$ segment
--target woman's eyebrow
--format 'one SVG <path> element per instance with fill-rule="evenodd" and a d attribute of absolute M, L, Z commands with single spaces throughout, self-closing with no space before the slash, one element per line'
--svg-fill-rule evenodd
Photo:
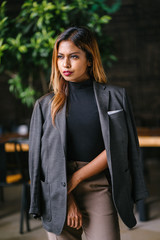
<path fill-rule="evenodd" d="M 80 52 L 73 52 L 69 53 L 69 55 L 76 54 L 80 54 Z M 58 52 L 58 54 L 63 55 L 65 54 Z"/>

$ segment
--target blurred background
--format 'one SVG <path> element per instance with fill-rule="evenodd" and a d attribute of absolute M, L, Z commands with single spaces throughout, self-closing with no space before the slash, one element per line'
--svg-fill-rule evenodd
<path fill-rule="evenodd" d="M 22 137 L 27 142 L 28 135 L 29 123 L 35 100 L 47 92 L 50 78 L 50 71 L 52 52 L 56 36 L 68 27 L 74 25 L 87 26 L 93 30 L 97 38 L 100 49 L 103 64 L 107 74 L 109 84 L 121 86 L 126 88 L 132 104 L 141 146 L 141 155 L 144 165 L 144 170 L 146 181 L 150 194 L 144 206 L 141 217 L 145 222 L 140 221 L 138 226 L 140 226 L 137 231 L 139 235 L 135 235 L 134 231 L 129 233 L 122 224 L 123 239 L 131 239 L 133 238 L 149 240 L 160 239 L 159 235 L 160 217 L 160 191 L 158 185 L 160 178 L 160 83 L 160 15 L 159 17 L 160 4 L 160 0 L 82 0 L 57 0 L 53 1 L 45 0 L 34 1 L 28 0 L 9 0 L 0 2 L 0 135 L 2 143 L 9 141 L 13 144 L 22 144 Z M 17 220 L 16 227 L 14 227 L 15 237 L 8 236 L 4 226 L 4 221 L 0 229 L 5 233 L 0 239 L 32 239 L 33 230 L 27 237 L 19 235 L 19 210 L 22 205 L 21 200 L 22 187 L 18 185 L 11 188 L 6 188 L 2 183 L 1 193 L 0 220 L 6 221 L 7 217 L 13 219 L 13 215 Z M 1 154 L 0 165 L 0 179 L 3 174 L 4 166 L 2 167 L 3 154 Z M 42 234 L 38 235 L 34 232 L 34 239 Z M 24 151 L 27 158 L 27 150 L 20 149 Z M 25 177 L 23 183 L 29 181 Z M 12 152 L 14 151 L 3 149 L 3 150 Z M 32 224 L 38 224 L 33 221 Z M 16 190 L 17 194 L 13 194 Z"/>
<path fill-rule="evenodd" d="M 0 78 L 0 125 L 5 130 L 9 129 L 18 123 L 21 124 L 28 123 L 30 116 L 34 100 L 48 90 L 48 84 L 50 76 L 50 70 L 52 50 L 56 36 L 67 27 L 75 24 L 89 26 L 95 33 L 100 47 L 103 64 L 108 75 L 109 83 L 126 87 L 132 102 L 137 126 L 158 127 L 160 123 L 160 97 L 159 99 L 160 91 L 159 81 L 160 73 L 160 52 L 159 41 L 160 35 L 159 0 L 146 0 L 137 1 L 139 0 L 78 1 L 23 1 L 13 0 L 7 1 L 5 6 L 6 12 L 1 10 L 1 22 L 0 26 L 1 30 L 1 46 L 0 51 L 1 61 L 1 65 L 0 69 L 2 74 Z"/>

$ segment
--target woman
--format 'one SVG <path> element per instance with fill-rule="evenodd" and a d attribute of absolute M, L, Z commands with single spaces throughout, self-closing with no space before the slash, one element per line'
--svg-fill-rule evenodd
<path fill-rule="evenodd" d="M 125 89 L 107 85 L 106 76 L 101 61 L 97 43 L 92 33 L 87 29 L 83 27 L 71 27 L 65 31 L 58 37 L 53 50 L 52 67 L 50 86 L 52 87 L 52 91 L 38 100 L 35 105 L 31 121 L 30 132 L 30 140 L 29 161 L 31 184 L 31 198 L 30 213 L 37 217 L 42 217 L 43 225 L 47 232 L 48 239 L 74 240 L 81 239 L 82 229 L 85 233 L 87 240 L 119 240 L 120 236 L 117 211 L 125 224 L 130 228 L 135 227 L 136 222 L 133 212 L 133 203 L 146 197 L 147 193 L 144 182 L 139 156 L 139 151 L 137 135 L 134 121 L 132 113 Z"/>

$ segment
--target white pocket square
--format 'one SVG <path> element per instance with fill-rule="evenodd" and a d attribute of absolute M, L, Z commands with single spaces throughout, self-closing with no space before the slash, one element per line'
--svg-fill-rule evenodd
<path fill-rule="evenodd" d="M 114 113 L 122 112 L 124 110 L 122 109 L 118 109 L 120 110 L 108 111 L 108 113 L 107 111 L 108 115 L 116 114 Z"/>

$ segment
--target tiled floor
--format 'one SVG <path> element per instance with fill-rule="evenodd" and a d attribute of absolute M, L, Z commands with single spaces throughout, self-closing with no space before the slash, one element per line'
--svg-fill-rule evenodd
<path fill-rule="evenodd" d="M 147 179 L 147 183 L 150 194 L 150 196 L 147 200 L 149 212 L 149 221 L 145 222 L 138 222 L 136 227 L 131 230 L 127 229 L 124 225 L 120 219 L 121 236 L 121 240 L 160 240 L 160 192 L 159 188 L 160 176 L 160 161 L 155 159 L 151 159 L 153 160 L 147 162 L 147 167 L 149 171 Z M 23 235 L 19 234 L 19 222 L 20 214 L 19 216 L 20 203 L 21 187 L 14 187 L 5 189 L 5 202 L 0 204 L 0 240 L 45 240 L 46 236 L 45 232 L 41 226 L 41 222 L 33 219 L 30 222 L 31 228 L 31 232 L 25 232 Z M 137 220 L 139 215 L 136 214 Z M 85 240 L 85 235 L 82 239 Z M 106 240 L 104 239 L 97 239 L 100 240 Z"/>

